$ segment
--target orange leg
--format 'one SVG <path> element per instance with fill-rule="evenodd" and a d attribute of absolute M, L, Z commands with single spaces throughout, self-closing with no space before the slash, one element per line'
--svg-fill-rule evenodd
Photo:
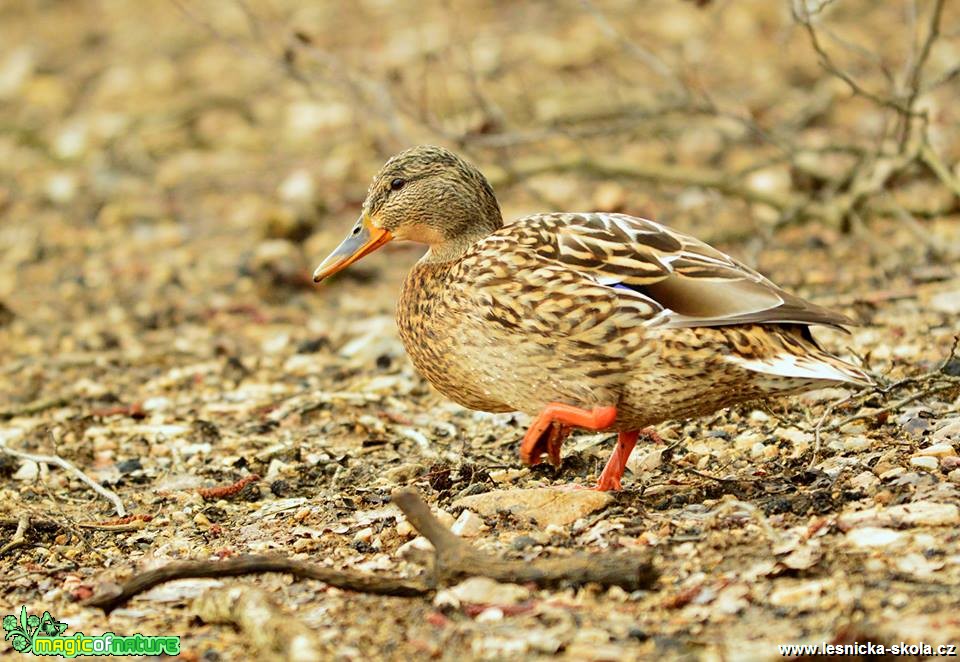
<path fill-rule="evenodd" d="M 554 464 L 559 464 L 560 445 L 569 431 L 568 427 L 578 427 L 594 430 L 602 430 L 610 427 L 615 421 L 617 410 L 615 406 L 601 407 L 587 410 L 560 403 L 550 403 L 544 408 L 531 425 L 524 437 L 520 451 L 521 460 L 526 464 L 537 464 L 545 449 Z"/>
<path fill-rule="evenodd" d="M 628 459 L 636 444 L 640 435 L 658 443 L 662 443 L 662 439 L 651 427 L 640 431 L 620 432 L 616 448 L 604 468 L 594 489 L 601 491 L 622 490 L 621 481 Z"/>
<path fill-rule="evenodd" d="M 550 463 L 555 467 L 559 467 L 561 463 L 561 459 L 560 454 L 563 442 L 572 430 L 570 427 L 557 422 L 553 422 L 546 438 L 546 452 Z"/>

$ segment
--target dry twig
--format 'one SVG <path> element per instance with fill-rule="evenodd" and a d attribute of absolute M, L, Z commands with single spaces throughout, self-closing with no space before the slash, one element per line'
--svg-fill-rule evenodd
<path fill-rule="evenodd" d="M 270 572 L 284 572 L 300 578 L 316 579 L 338 588 L 381 595 L 411 597 L 427 595 L 439 586 L 448 585 L 468 576 L 485 576 L 499 581 L 523 583 L 532 582 L 541 587 L 549 587 L 595 583 L 605 586 L 619 586 L 629 591 L 645 588 L 655 580 L 656 573 L 647 556 L 635 554 L 597 555 L 581 555 L 565 558 L 528 561 L 499 559 L 476 549 L 443 526 L 431 513 L 429 507 L 414 490 L 402 489 L 394 492 L 393 499 L 412 525 L 433 544 L 435 551 L 433 566 L 426 579 L 378 575 L 352 570 L 340 570 L 276 556 L 247 556 L 217 561 L 189 561 L 177 562 L 136 575 L 121 586 L 102 592 L 86 603 L 110 612 L 138 594 L 160 584 L 177 579 L 221 577 Z"/>
<path fill-rule="evenodd" d="M 638 555 L 577 555 L 573 557 L 532 561 L 508 560 L 496 558 L 471 546 L 441 524 L 414 490 L 401 489 L 394 492 L 393 499 L 412 525 L 433 544 L 435 550 L 434 583 L 449 584 L 470 576 L 485 576 L 499 581 L 520 583 L 532 582 L 542 587 L 596 583 L 606 586 L 616 585 L 630 591 L 649 586 L 656 576 L 648 559 Z"/>
<path fill-rule="evenodd" d="M 13 550 L 26 545 L 26 533 L 30 526 L 30 519 L 28 514 L 24 513 L 19 516 L 16 530 L 12 538 L 0 548 L 0 557 Z"/>
<path fill-rule="evenodd" d="M 116 493 L 102 486 L 74 465 L 65 459 L 55 455 L 38 455 L 12 449 L 7 447 L 4 443 L 0 443 L 0 451 L 17 458 L 32 461 L 38 464 L 53 464 L 72 473 L 95 492 L 112 503 L 118 517 L 124 517 L 126 512 L 121 499 Z"/>
<path fill-rule="evenodd" d="M 374 594 L 407 597 L 423 595 L 431 589 L 421 580 L 376 575 L 357 571 L 335 569 L 277 556 L 259 555 L 250 555 L 215 561 L 186 561 L 176 562 L 148 571 L 139 573 L 119 587 L 113 587 L 100 593 L 87 602 L 88 606 L 99 607 L 108 613 L 138 594 L 166 582 L 189 578 L 216 578 L 274 572 L 286 573 L 302 579 L 315 579 L 339 588 Z"/>

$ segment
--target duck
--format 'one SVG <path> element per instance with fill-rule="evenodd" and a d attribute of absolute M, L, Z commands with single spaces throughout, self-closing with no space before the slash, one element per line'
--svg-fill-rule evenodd
<path fill-rule="evenodd" d="M 825 351 L 810 332 L 813 325 L 844 329 L 854 323 L 849 317 L 790 294 L 747 265 L 699 240 L 654 221 L 618 213 L 539 213 L 505 223 L 493 187 L 477 167 L 447 148 L 421 144 L 390 157 L 373 179 L 359 217 L 344 239 L 316 268 L 314 282 L 321 282 L 393 240 L 425 243 L 427 251 L 408 273 L 400 289 L 396 319 L 403 345 L 415 369 L 441 393 L 465 408 L 487 412 L 524 412 L 532 421 L 520 444 L 520 460 L 535 465 L 545 457 L 558 467 L 563 439 L 575 429 L 617 433 L 617 442 L 593 489 L 620 490 L 630 454 L 641 437 L 657 441 L 656 424 L 699 417 L 742 402 L 785 396 L 828 386 L 867 387 L 874 382 L 862 369 Z"/>

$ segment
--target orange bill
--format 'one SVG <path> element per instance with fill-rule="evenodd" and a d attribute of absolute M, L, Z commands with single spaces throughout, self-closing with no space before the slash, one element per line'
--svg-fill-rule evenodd
<path fill-rule="evenodd" d="M 393 238 L 389 231 L 373 226 L 368 216 L 365 214 L 360 217 L 347 236 L 341 243 L 315 270 L 313 278 L 315 282 L 319 282 L 343 269 L 388 242 Z"/>

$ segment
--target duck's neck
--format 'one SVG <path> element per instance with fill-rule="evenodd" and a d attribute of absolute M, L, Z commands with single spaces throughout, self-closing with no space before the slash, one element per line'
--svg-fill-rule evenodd
<path fill-rule="evenodd" d="M 498 214 L 496 219 L 483 224 L 474 224 L 471 232 L 465 232 L 443 242 L 431 245 L 428 251 L 421 259 L 421 263 L 444 263 L 458 260 L 478 242 L 504 226 L 502 220 Z"/>

